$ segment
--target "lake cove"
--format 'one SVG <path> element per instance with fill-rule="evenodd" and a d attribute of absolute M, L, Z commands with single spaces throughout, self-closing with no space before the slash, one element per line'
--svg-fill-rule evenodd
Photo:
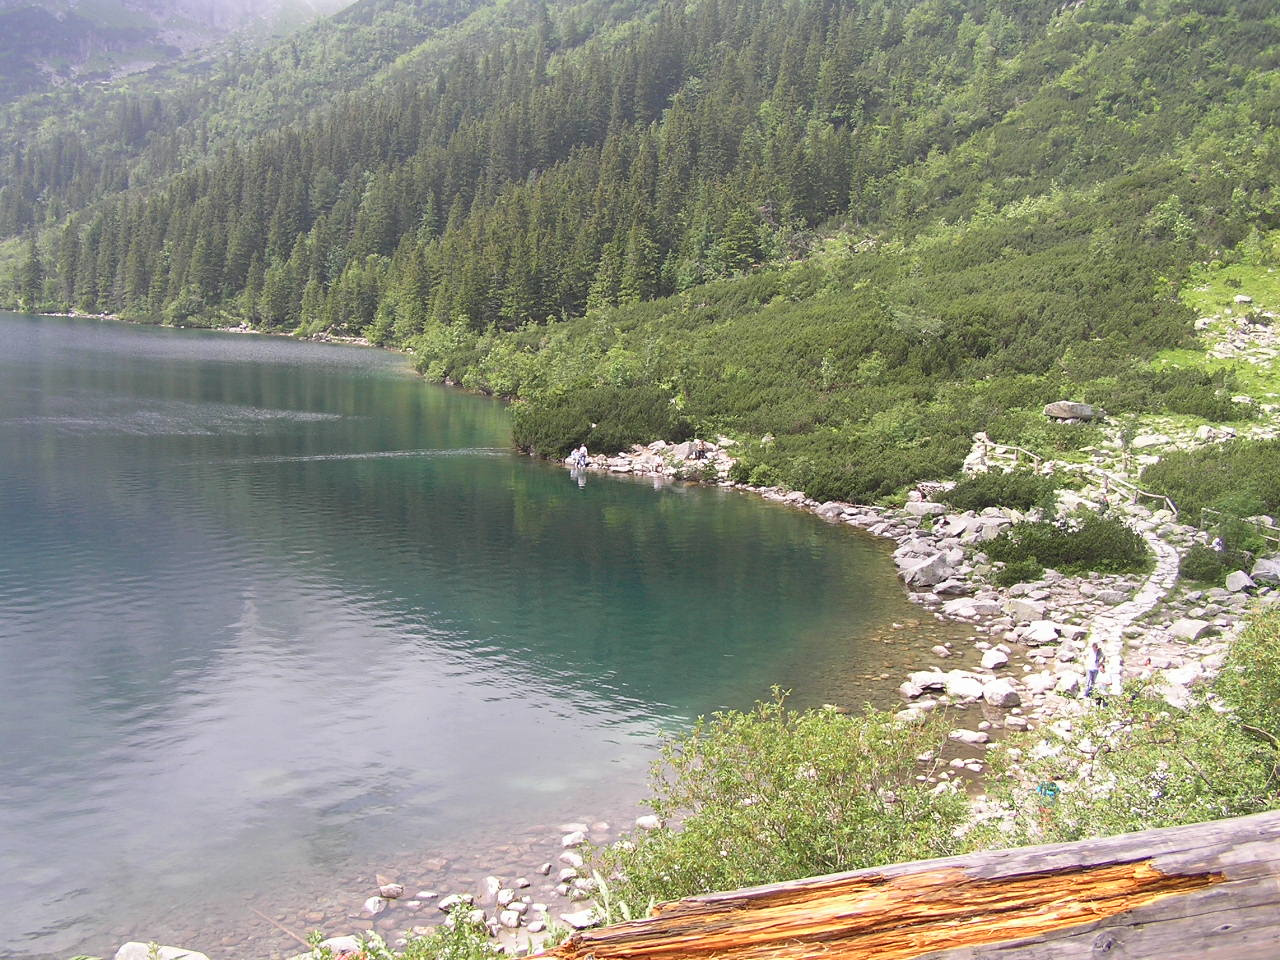
<path fill-rule="evenodd" d="M 6 957 L 105 955 L 130 938 L 183 944 L 218 957 L 296 953 L 295 944 L 252 911 L 258 910 L 294 929 L 345 933 L 378 921 L 354 920 L 377 872 L 393 872 L 415 887 L 447 889 L 532 862 L 563 821 L 631 823 L 658 737 L 717 707 L 747 707 L 776 684 L 795 689 L 797 703 L 892 704 L 905 667 L 960 627 L 890 628 L 922 617 L 897 583 L 887 544 L 735 491 L 591 475 L 582 487 L 561 468 L 512 453 L 506 411 L 497 402 L 421 383 L 400 356 L 378 350 L 0 313 L 0 864 L 0 912 L 7 920 Z M 398 906 L 385 917 L 388 932 L 412 922 Z"/>

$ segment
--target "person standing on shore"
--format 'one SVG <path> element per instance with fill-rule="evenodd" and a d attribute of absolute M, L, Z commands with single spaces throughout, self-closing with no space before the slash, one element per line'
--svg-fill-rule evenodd
<path fill-rule="evenodd" d="M 1087 698 L 1091 696 L 1098 676 L 1103 667 L 1104 657 L 1099 643 L 1095 640 L 1090 642 L 1086 650 L 1084 662 L 1086 682 L 1083 695 Z"/>

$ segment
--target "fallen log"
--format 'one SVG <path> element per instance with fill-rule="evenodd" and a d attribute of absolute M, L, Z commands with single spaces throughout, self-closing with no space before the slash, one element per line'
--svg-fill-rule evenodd
<path fill-rule="evenodd" d="M 1240 818 L 1084 841 L 996 851 L 877 868 L 689 898 L 657 906 L 648 918 L 580 932 L 542 956 L 562 960 L 712 960 L 797 960 L 814 956 L 834 960 L 933 960 L 1111 958 L 1154 960 L 1277 960 L 1280 956 L 1280 811 Z"/>

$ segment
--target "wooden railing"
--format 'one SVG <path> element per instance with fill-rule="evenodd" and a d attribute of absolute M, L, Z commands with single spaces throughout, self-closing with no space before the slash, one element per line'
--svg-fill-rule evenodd
<path fill-rule="evenodd" d="M 1280 528 L 1273 524 L 1267 524 L 1258 520 L 1236 517 L 1207 507 L 1201 509 L 1201 528 L 1207 529 L 1209 525 L 1205 518 L 1209 516 L 1221 519 L 1226 518 L 1237 520 L 1253 527 L 1260 538 L 1267 542 L 1273 543 L 1280 546 Z"/>

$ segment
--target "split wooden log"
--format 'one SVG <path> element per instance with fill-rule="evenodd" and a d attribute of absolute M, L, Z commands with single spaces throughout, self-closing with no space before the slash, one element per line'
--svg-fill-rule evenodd
<path fill-rule="evenodd" d="M 1280 811 L 1190 826 L 1146 831 L 1097 840 L 1005 850 L 883 867 L 696 897 L 659 905 L 649 918 L 577 933 L 543 957 L 565 960 L 797 960 L 816 956 L 832 960 L 933 960 L 1109 958 L 1140 960 L 1277 960 L 1280 956 Z"/>

